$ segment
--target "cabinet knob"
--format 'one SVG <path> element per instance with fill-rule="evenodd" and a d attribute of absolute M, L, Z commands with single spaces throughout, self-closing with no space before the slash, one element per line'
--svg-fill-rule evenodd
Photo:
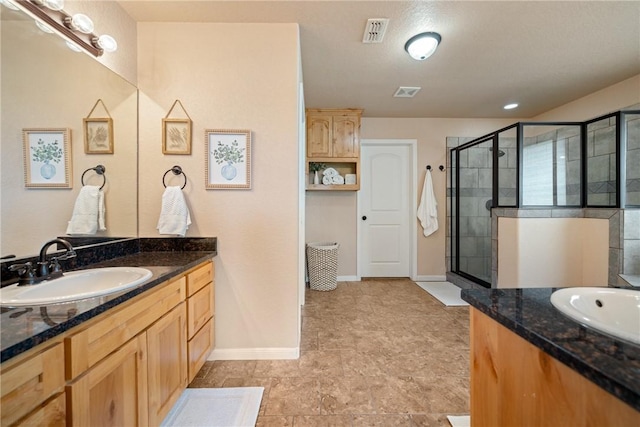
<path fill-rule="evenodd" d="M 362 216 L 362 220 L 367 220 L 367 216 Z"/>

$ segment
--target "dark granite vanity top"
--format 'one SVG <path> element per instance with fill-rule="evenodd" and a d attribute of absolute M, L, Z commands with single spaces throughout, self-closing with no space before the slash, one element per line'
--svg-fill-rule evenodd
<path fill-rule="evenodd" d="M 556 288 L 534 288 L 532 289 L 470 289 L 462 290 L 462 298 L 474 307 L 526 340 L 571 368 L 583 376 L 636 409 L 640 411 L 640 346 L 608 336 L 583 326 L 565 316 L 551 305 L 550 296 Z"/>
<path fill-rule="evenodd" d="M 152 273 L 152 277 L 141 285 L 118 293 L 71 302 L 39 306 L 9 308 L 1 307 L 0 315 L 1 363 L 48 340 L 158 285 L 208 260 L 217 255 L 217 240 L 213 238 L 170 238 L 146 239 L 127 239 L 123 241 L 90 246 L 77 249 L 78 255 L 71 266 L 65 266 L 65 271 L 72 269 L 121 266 L 148 268 Z M 17 262 L 21 260 L 11 260 L 2 264 L 3 286 L 9 285 L 10 280 L 5 280 L 8 264 Z M 45 282 L 34 286 L 46 286 Z"/>

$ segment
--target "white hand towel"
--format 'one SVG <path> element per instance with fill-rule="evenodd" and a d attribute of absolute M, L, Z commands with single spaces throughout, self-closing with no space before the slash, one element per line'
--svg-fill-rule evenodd
<path fill-rule="evenodd" d="M 331 177 L 339 175 L 339 174 L 336 169 L 329 167 L 330 168 L 326 168 L 323 172 L 323 175 L 326 176 Z"/>
<path fill-rule="evenodd" d="M 423 228 L 424 237 L 431 235 L 438 230 L 437 209 L 437 203 L 433 189 L 432 179 L 430 170 L 427 170 L 424 182 L 419 206 L 417 210 L 417 216 Z"/>
<path fill-rule="evenodd" d="M 322 181 L 323 185 L 330 185 L 332 184 L 332 180 L 330 176 L 323 176 Z"/>
<path fill-rule="evenodd" d="M 160 234 L 177 235 L 184 237 L 188 227 L 191 223 L 190 214 L 183 192 L 179 186 L 167 186 L 162 197 L 162 204 L 160 216 L 157 227 Z"/>
<path fill-rule="evenodd" d="M 345 184 L 344 183 L 344 179 L 342 176 L 338 175 L 331 177 L 333 185 L 334 184 L 341 185 Z"/>
<path fill-rule="evenodd" d="M 93 186 L 87 185 L 82 187 L 75 202 L 71 219 L 68 223 L 66 234 L 71 235 L 93 235 L 99 230 L 106 230 L 105 221 L 104 192 L 97 186 Z"/>

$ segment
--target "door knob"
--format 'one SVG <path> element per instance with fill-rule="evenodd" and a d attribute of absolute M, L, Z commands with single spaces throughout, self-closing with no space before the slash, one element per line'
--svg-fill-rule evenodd
<path fill-rule="evenodd" d="M 367 216 L 362 216 L 362 220 L 367 220 Z"/>

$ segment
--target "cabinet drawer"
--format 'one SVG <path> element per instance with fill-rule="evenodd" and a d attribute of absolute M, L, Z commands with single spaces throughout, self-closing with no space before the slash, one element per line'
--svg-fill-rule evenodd
<path fill-rule="evenodd" d="M 188 299 L 187 311 L 188 337 L 190 340 L 196 333 L 213 315 L 213 285 L 209 284 Z"/>
<path fill-rule="evenodd" d="M 65 339 L 65 346 L 67 354 L 66 378 L 72 379 L 94 365 L 106 356 L 134 337 L 185 299 L 185 276 L 172 282 L 118 311 L 115 311 L 87 328 Z"/>
<path fill-rule="evenodd" d="M 2 409 L 1 420 L 2 425 L 10 425 L 26 415 L 56 393 L 62 391 L 64 386 L 64 347 L 60 342 L 46 348 L 6 370 L 2 368 L 1 377 L 1 405 Z"/>
<path fill-rule="evenodd" d="M 25 427 L 66 427 L 66 401 L 64 392 L 60 394 L 48 402 L 25 418 L 20 421 L 16 426 Z"/>
<path fill-rule="evenodd" d="M 198 371 L 201 369 L 214 346 L 214 320 L 212 317 L 197 333 L 188 343 L 188 358 L 189 362 L 188 369 L 189 383 L 193 380 Z"/>
<path fill-rule="evenodd" d="M 187 275 L 187 297 L 189 297 L 205 286 L 212 281 L 213 277 L 213 262 L 208 262 L 203 266 L 198 268 Z"/>

